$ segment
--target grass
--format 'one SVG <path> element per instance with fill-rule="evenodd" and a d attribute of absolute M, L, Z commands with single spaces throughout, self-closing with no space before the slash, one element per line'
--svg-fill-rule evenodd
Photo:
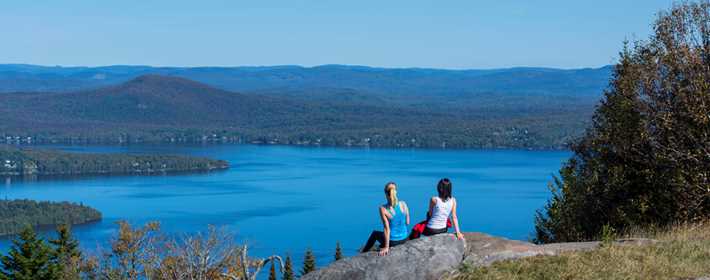
<path fill-rule="evenodd" d="M 498 262 L 488 267 L 476 268 L 464 265 L 453 279 L 607 279 L 684 279 L 710 275 L 710 222 L 689 225 L 675 226 L 668 230 L 649 232 L 642 234 L 633 234 L 629 236 L 653 238 L 661 241 L 653 245 L 637 246 L 606 245 L 596 250 L 585 252 L 570 252 L 555 256 L 540 256 L 516 260 Z"/>

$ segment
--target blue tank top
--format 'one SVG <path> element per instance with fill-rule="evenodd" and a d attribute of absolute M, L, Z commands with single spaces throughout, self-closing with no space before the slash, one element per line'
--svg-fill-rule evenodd
<path fill-rule="evenodd" d="M 388 211 L 392 217 L 389 218 L 390 230 L 390 240 L 394 241 L 398 241 L 406 239 L 408 235 L 407 225 L 406 224 L 406 217 L 403 213 L 401 209 L 401 202 L 399 202 L 397 206 L 393 207 L 394 211 L 388 209 Z"/>

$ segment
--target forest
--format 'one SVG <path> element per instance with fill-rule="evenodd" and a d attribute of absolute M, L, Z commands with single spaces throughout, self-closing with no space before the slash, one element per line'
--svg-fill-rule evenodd
<path fill-rule="evenodd" d="M 197 157 L 164 155 L 103 154 L 71 153 L 53 150 L 30 148 L 19 148 L 7 145 L 0 145 L 0 175 L 11 176 L 17 176 L 36 175 L 40 176 L 53 175 L 134 174 L 148 174 L 193 171 L 209 171 L 229 168 L 229 164 L 225 161 Z"/>
<path fill-rule="evenodd" d="M 62 224 L 76 225 L 101 220 L 102 216 L 100 212 L 90 207 L 79 204 L 64 202 L 53 202 L 43 201 L 39 202 L 31 200 L 5 200 L 0 200 L 0 236 L 19 233 L 23 229 L 28 226 L 36 227 L 43 226 L 54 226 Z"/>
<path fill-rule="evenodd" d="M 0 143 L 15 144 L 43 144 L 66 143 L 76 144 L 179 143 L 238 143 L 337 146 L 453 148 L 498 148 L 561 149 L 582 133 L 598 99 L 595 95 L 579 94 L 563 95 L 549 91 L 534 93 L 506 93 L 502 92 L 452 93 L 438 97 L 421 93 L 410 97 L 334 89 L 306 89 L 302 92 L 284 89 L 268 93 L 245 93 L 231 92 L 182 78 L 156 75 L 145 75 L 118 85 L 74 92 L 26 93 L 0 93 Z"/>

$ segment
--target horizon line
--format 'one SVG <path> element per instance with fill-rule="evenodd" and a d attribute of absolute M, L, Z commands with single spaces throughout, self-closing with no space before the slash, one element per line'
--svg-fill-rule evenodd
<path fill-rule="evenodd" d="M 613 66 L 615 64 L 603 64 L 599 66 L 567 67 L 539 66 L 519 66 L 497 67 L 469 68 L 447 68 L 425 67 L 396 67 L 374 66 L 355 64 L 323 64 L 307 66 L 308 65 L 290 64 L 262 65 L 253 65 L 211 66 L 207 65 L 199 66 L 166 66 L 156 65 L 134 64 L 120 64 L 98 65 L 91 66 L 83 65 L 51 65 L 24 63 L 0 63 L 0 66 L 10 66 L 52 68 L 62 68 L 66 69 L 77 68 L 84 68 L 88 69 L 95 68 L 126 67 L 166 68 L 191 68 L 195 69 L 204 68 L 220 68 L 224 69 L 247 68 L 294 68 L 311 69 L 329 67 L 360 68 L 392 70 L 430 70 L 453 71 L 485 71 L 504 70 L 527 69 L 556 70 L 574 70 L 597 69 Z"/>

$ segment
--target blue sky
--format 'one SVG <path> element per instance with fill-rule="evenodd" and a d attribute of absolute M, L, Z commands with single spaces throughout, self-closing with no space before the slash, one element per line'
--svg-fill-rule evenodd
<path fill-rule="evenodd" d="M 588 1 L 566 0 L 513 1 L 509 0 L 421 1 L 365 0 L 349 1 L 253 0 L 249 1 L 231 0 L 219 1 L 141 0 L 99 1 L 3 0 L 0 5 L 0 63 L 23 63 L 47 65 L 111 65 L 120 64 L 166 66 L 312 65 L 331 64 L 349 64 L 388 67 L 481 68 L 496 68 L 518 66 L 538 66 L 568 68 L 593 67 L 613 63 L 624 39 L 647 38 L 657 11 L 672 6 L 672 0 L 600 0 Z"/>

